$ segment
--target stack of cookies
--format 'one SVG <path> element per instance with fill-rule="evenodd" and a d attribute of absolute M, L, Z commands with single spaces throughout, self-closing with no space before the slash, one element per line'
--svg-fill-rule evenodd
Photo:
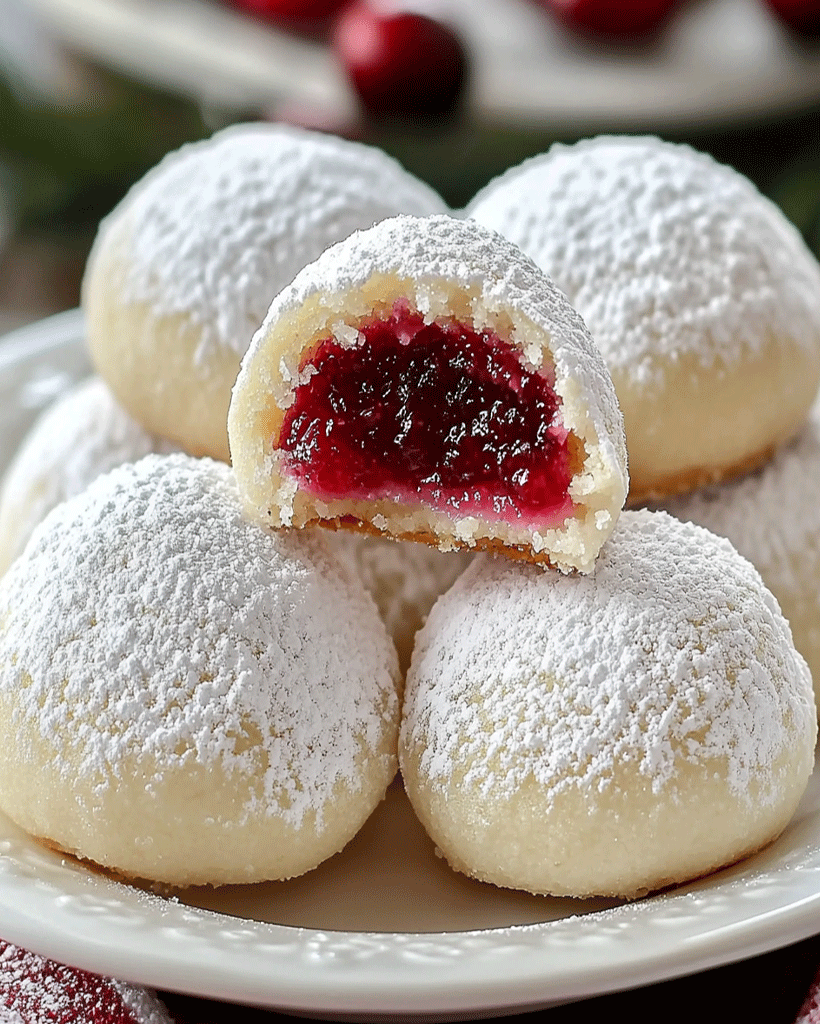
<path fill-rule="evenodd" d="M 588 324 L 611 372 L 625 420 L 630 468 L 629 504 L 662 508 L 726 537 L 754 564 L 786 613 L 798 646 L 820 687 L 820 408 L 815 401 L 820 381 L 820 267 L 793 226 L 747 179 L 703 153 L 654 139 L 606 136 L 557 147 L 510 170 L 484 188 L 473 200 L 466 213 L 514 241 L 553 277 Z"/>
<path fill-rule="evenodd" d="M 793 459 L 820 381 L 820 270 L 786 220 L 745 180 L 700 154 L 651 139 L 599 139 L 544 155 L 496 180 L 458 214 L 386 156 L 366 146 L 270 125 L 239 126 L 168 156 L 103 222 L 83 282 L 88 344 L 98 377 L 43 416 L 8 471 L 0 500 L 6 570 L 0 584 L 0 808 L 34 836 L 123 876 L 181 885 L 287 878 L 315 867 L 355 835 L 400 767 L 411 805 L 452 867 L 494 884 L 549 894 L 636 896 L 710 872 L 768 844 L 788 825 L 813 769 L 817 717 L 810 673 L 772 591 L 730 541 L 659 509 L 634 508 Z"/>

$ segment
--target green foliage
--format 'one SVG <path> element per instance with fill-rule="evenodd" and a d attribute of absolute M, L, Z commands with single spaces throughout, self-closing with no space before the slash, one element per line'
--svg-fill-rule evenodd
<path fill-rule="evenodd" d="M 208 135 L 215 125 L 194 103 L 110 74 L 105 80 L 105 99 L 87 106 L 56 106 L 0 78 L 0 196 L 10 197 L 13 212 L 24 231 L 92 233 L 100 220 L 116 203 L 130 186 L 171 149 Z M 737 167 L 780 205 L 820 258 L 820 112 L 812 111 L 765 123 L 730 126 L 695 135 L 665 135 L 672 141 L 688 142 Z M 381 147 L 438 190 L 451 206 L 459 209 L 491 178 L 527 157 L 546 150 L 555 141 L 573 142 L 579 135 L 503 125 L 477 125 L 462 119 L 438 131 L 414 130 L 411 124 L 375 127 L 362 140 Z M 240 118 L 224 111 L 220 124 Z"/>
<path fill-rule="evenodd" d="M 193 104 L 124 82 L 117 82 L 101 105 L 61 107 L 44 102 L 41 97 L 14 88 L 0 77 L 0 181 L 10 199 L 13 213 L 23 227 L 51 230 L 92 228 L 135 181 L 172 148 L 208 134 L 199 111 Z"/>

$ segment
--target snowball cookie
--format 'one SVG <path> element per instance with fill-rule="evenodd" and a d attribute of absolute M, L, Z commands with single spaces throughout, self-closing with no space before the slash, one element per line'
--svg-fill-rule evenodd
<path fill-rule="evenodd" d="M 764 461 L 778 444 L 796 434 L 811 405 L 820 379 L 820 268 L 796 229 L 746 178 L 692 148 L 645 137 L 599 137 L 568 146 L 558 145 L 510 170 L 480 191 L 468 208 L 469 215 L 519 244 L 563 289 L 586 321 L 609 366 L 624 416 L 630 465 L 630 504 L 738 474 Z"/>
<path fill-rule="evenodd" d="M 820 704 L 820 497 L 817 490 L 820 477 L 820 407 L 816 403 L 805 427 L 794 441 L 780 448 L 772 460 L 755 473 L 735 481 L 715 485 L 665 502 L 664 507 L 677 518 L 697 523 L 730 540 L 740 553 L 752 561 L 778 602 L 791 627 L 795 645 L 806 660 L 812 673 L 816 698 Z"/>
<path fill-rule="evenodd" d="M 0 483 L 0 575 L 22 550 L 33 529 L 56 504 L 80 492 L 96 477 L 124 462 L 135 461 L 152 452 L 169 453 L 175 449 L 174 444 L 147 432 L 123 409 L 101 378 L 92 377 L 77 384 L 48 407 L 37 419 L 15 454 Z"/>
<path fill-rule="evenodd" d="M 360 577 L 365 587 L 372 596 L 397 650 L 401 671 L 405 673 L 409 665 L 415 636 L 437 598 L 448 589 L 476 556 L 468 551 L 443 552 L 427 545 L 410 541 L 397 541 L 341 530 L 328 535 L 331 545 Z"/>
<path fill-rule="evenodd" d="M 102 222 L 86 267 L 82 296 L 92 360 L 122 403 L 147 429 L 173 439 L 193 454 L 229 458 L 225 425 L 230 393 L 242 355 L 275 294 L 330 244 L 358 229 L 400 212 L 419 214 L 444 211 L 444 200 L 379 149 L 314 132 L 262 123 L 230 127 L 205 141 L 187 144 L 158 163 Z"/>
<path fill-rule="evenodd" d="M 633 897 L 707 873 L 748 855 L 777 836 L 792 816 L 813 769 L 816 720 L 810 675 L 776 603 L 751 565 L 723 539 L 661 512 L 626 511 L 589 576 L 564 576 L 502 559 L 478 559 L 436 604 L 418 636 L 407 681 L 399 755 L 407 793 L 423 825 L 454 868 L 497 885 L 556 895 Z"/>
<path fill-rule="evenodd" d="M 363 824 L 395 775 L 398 710 L 396 654 L 370 596 L 327 547 L 321 531 L 269 532 L 244 518 L 229 466 L 178 455 L 154 456 L 116 468 L 47 515 L 0 584 L 0 809 L 31 835 L 116 873 L 176 885 L 233 883 L 285 878 L 305 872 L 341 848 Z"/>
<path fill-rule="evenodd" d="M 238 484 L 250 514 L 275 526 L 318 523 L 362 529 L 400 539 L 420 540 L 441 548 L 502 548 L 511 555 L 549 562 L 564 570 L 588 571 L 623 506 L 628 482 L 622 420 L 609 374 L 579 316 L 545 275 L 514 246 L 476 223 L 442 215 L 425 218 L 399 216 L 357 233 L 325 252 L 276 297 L 242 364 L 229 409 L 229 441 Z"/>

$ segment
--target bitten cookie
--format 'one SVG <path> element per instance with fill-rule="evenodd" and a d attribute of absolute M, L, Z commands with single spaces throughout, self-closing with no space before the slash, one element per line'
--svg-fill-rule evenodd
<path fill-rule="evenodd" d="M 697 523 L 730 540 L 740 553 L 753 563 L 776 598 L 790 625 L 796 647 L 805 658 L 812 673 L 816 697 L 820 703 L 820 498 L 817 493 L 820 476 L 820 405 L 815 404 L 807 423 L 796 439 L 780 448 L 770 462 L 756 472 L 734 481 L 714 485 L 685 496 L 667 500 L 663 507 L 677 518 Z"/>
<path fill-rule="evenodd" d="M 568 576 L 501 559 L 479 558 L 435 605 L 418 636 L 407 680 L 399 754 L 406 792 L 429 834 L 453 868 L 497 885 L 556 895 L 633 897 L 699 876 L 742 858 L 774 839 L 787 825 L 812 773 L 817 725 L 810 673 L 793 645 L 789 627 L 756 571 L 726 540 L 660 512 L 625 511 L 591 574 Z"/>
<path fill-rule="evenodd" d="M 101 224 L 87 264 L 82 293 L 89 349 L 97 370 L 130 413 L 150 431 L 174 440 L 193 454 L 228 459 L 226 416 L 232 387 L 242 357 L 273 296 L 330 244 L 395 213 L 427 214 L 446 210 L 442 198 L 380 150 L 327 135 L 273 124 L 237 125 L 170 154 L 141 180 Z"/>
<path fill-rule="evenodd" d="M 424 541 L 442 549 L 489 547 L 570 570 L 588 571 L 615 524 L 626 495 L 627 477 L 622 421 L 609 374 L 579 316 L 544 274 L 512 244 L 476 223 L 443 216 L 421 218 L 400 215 L 329 248 L 276 297 L 244 360 L 229 409 L 229 439 L 238 485 L 250 514 L 273 526 L 321 523 Z"/>
<path fill-rule="evenodd" d="M 604 136 L 568 146 L 558 145 L 510 170 L 484 188 L 467 208 L 469 216 L 509 237 L 550 274 L 583 316 L 610 369 L 624 417 L 630 466 L 630 504 L 740 474 L 766 460 L 778 445 L 799 431 L 820 383 L 820 267 L 795 228 L 746 178 L 699 151 L 653 138 Z"/>
<path fill-rule="evenodd" d="M 0 582 L 0 808 L 32 836 L 117 873 L 176 885 L 237 883 L 290 877 L 307 871 L 343 847 L 369 816 L 395 774 L 399 709 L 397 657 L 372 600 L 355 577 L 330 552 L 320 531 L 270 532 L 244 518 L 229 466 L 208 459 L 153 455 L 113 470 L 49 513 Z"/>
<path fill-rule="evenodd" d="M 24 439 L 7 469 L 0 486 L 0 575 L 23 549 L 33 529 L 55 505 L 80 492 L 98 476 L 125 462 L 135 461 L 152 452 L 167 454 L 176 449 L 172 443 L 148 433 L 122 408 L 102 379 L 95 376 L 77 385 L 47 408 L 38 418 Z"/>

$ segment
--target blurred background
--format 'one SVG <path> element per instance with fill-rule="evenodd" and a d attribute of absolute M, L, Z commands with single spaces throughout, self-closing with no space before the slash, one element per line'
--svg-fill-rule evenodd
<path fill-rule="evenodd" d="M 820 255 L 820 0 L 406 0 L 17 0 L 0 0 L 0 331 L 76 305 L 85 259 L 98 223 L 136 179 L 170 150 L 237 120 L 278 119 L 340 134 L 383 147 L 459 208 L 495 174 L 552 144 L 603 132 L 648 132 L 694 145 L 737 167 L 778 203 Z"/>

